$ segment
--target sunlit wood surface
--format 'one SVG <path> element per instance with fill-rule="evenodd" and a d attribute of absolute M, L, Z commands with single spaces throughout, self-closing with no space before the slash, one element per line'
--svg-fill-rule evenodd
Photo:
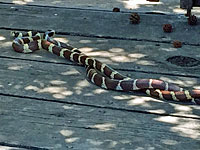
<path fill-rule="evenodd" d="M 47 4 L 42 1 L 25 0 L 21 1 L 2 1 L 0 3 L 0 150 L 63 150 L 67 149 L 78 150 L 105 150 L 109 149 L 122 150 L 152 150 L 163 149 L 178 150 L 187 149 L 198 150 L 200 146 L 200 106 L 170 101 L 165 101 L 153 98 L 138 92 L 129 93 L 104 90 L 90 83 L 85 76 L 85 68 L 67 60 L 62 59 L 43 50 L 38 51 L 32 54 L 22 54 L 14 52 L 11 45 L 10 31 L 17 30 L 23 31 L 36 30 L 43 32 L 49 29 L 54 29 L 57 33 L 54 39 L 73 45 L 86 54 L 104 62 L 127 76 L 134 78 L 153 78 L 160 79 L 177 84 L 187 89 L 195 88 L 200 89 L 200 69 L 199 64 L 192 67 L 183 67 L 172 64 L 167 61 L 168 57 L 179 56 L 191 57 L 199 61 L 200 53 L 200 25 L 194 26 L 188 26 L 187 20 L 181 12 L 173 11 L 158 13 L 145 13 L 153 10 L 142 8 L 155 5 L 143 3 L 135 5 L 130 1 L 116 1 L 117 6 L 122 8 L 123 12 L 113 13 L 112 9 L 114 0 L 108 2 L 108 6 L 99 5 L 93 1 L 90 7 L 86 7 L 87 4 L 82 1 L 76 3 L 52 0 Z M 130 24 L 129 19 L 130 12 L 144 10 L 139 13 L 141 17 L 141 23 L 137 25 Z M 171 23 L 174 27 L 172 33 L 164 33 L 161 26 L 166 23 Z M 175 1 L 169 4 L 165 0 L 155 4 L 157 10 L 164 2 L 172 10 L 171 5 L 175 8 L 179 3 Z M 182 48 L 174 48 L 172 44 L 173 40 L 180 40 L 183 44 Z"/>

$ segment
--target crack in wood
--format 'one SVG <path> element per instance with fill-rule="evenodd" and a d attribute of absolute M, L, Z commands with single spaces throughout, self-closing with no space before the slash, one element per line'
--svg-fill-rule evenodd
<path fill-rule="evenodd" d="M 18 148 L 22 148 L 30 150 L 50 150 L 46 148 L 42 148 L 34 146 L 30 146 L 18 144 L 12 144 L 4 142 L 0 142 L 0 146 L 4 146 Z"/>
<path fill-rule="evenodd" d="M 38 124 L 48 126 L 46 125 L 51 126 L 55 126 L 60 127 L 58 126 L 62 127 L 68 125 L 64 123 L 63 124 L 53 123 L 49 123 L 45 122 L 44 124 L 44 122 L 34 121 L 29 121 L 29 123 L 34 124 Z M 66 127 L 70 127 L 72 126 L 68 126 Z"/>
<path fill-rule="evenodd" d="M 174 117 L 183 118 L 195 119 L 200 120 L 200 117 L 184 116 L 177 115 L 173 114 L 165 113 L 151 112 L 139 110 L 128 109 L 116 107 L 107 106 L 95 105 L 83 103 L 69 102 L 60 100 L 50 99 L 41 98 L 26 96 L 17 95 L 6 93 L 0 93 L 1 96 L 20 98 L 32 100 L 42 101 L 54 103 L 68 104 L 73 105 L 88 107 L 95 108 L 99 108 L 113 110 L 118 111 L 131 112 L 143 114 L 155 115 L 162 116 L 170 116 Z"/>

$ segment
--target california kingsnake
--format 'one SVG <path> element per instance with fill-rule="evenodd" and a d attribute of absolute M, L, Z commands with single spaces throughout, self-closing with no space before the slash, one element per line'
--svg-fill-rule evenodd
<path fill-rule="evenodd" d="M 52 53 L 77 63 L 86 67 L 87 76 L 90 81 L 100 87 L 105 89 L 130 92 L 137 90 L 144 92 L 149 95 L 162 99 L 188 102 L 192 102 L 196 104 L 200 104 L 199 97 L 200 99 L 200 90 L 190 90 L 192 91 L 185 90 L 174 84 L 155 79 L 132 79 L 121 74 L 113 69 L 107 65 L 95 59 L 84 54 L 76 48 L 64 43 L 55 40 L 51 38 L 55 33 L 54 29 L 44 33 L 43 35 L 38 32 L 34 32 L 30 31 L 26 33 L 16 32 L 11 32 L 11 36 L 15 38 L 12 45 L 13 49 L 17 52 L 24 53 L 31 53 L 35 51 L 40 49 L 44 49 Z"/>

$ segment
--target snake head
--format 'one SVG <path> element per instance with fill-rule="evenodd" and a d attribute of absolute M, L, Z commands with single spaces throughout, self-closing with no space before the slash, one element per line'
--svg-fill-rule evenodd
<path fill-rule="evenodd" d="M 55 35 L 55 30 L 49 30 L 47 31 L 46 31 L 44 35 L 44 39 L 48 39 L 46 38 L 51 37 Z"/>

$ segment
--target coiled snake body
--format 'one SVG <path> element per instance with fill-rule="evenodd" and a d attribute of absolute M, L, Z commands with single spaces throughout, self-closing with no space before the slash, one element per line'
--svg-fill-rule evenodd
<path fill-rule="evenodd" d="M 178 86 L 161 80 L 153 79 L 133 79 L 125 76 L 116 71 L 107 65 L 99 61 L 92 57 L 87 56 L 76 48 L 61 42 L 59 42 L 51 38 L 54 35 L 55 31 L 51 30 L 44 33 L 43 35 L 37 32 L 30 31 L 26 33 L 16 32 L 12 32 L 12 36 L 15 38 L 12 45 L 13 49 L 17 52 L 24 53 L 31 53 L 35 51 L 40 49 L 44 49 L 52 53 L 77 63 L 86 67 L 87 76 L 90 81 L 96 85 L 102 88 L 111 90 L 131 92 L 132 91 L 139 90 L 151 96 L 167 100 L 171 100 L 188 102 L 192 102 L 196 104 L 200 104 L 199 97 L 200 99 L 200 90 L 184 90 Z"/>

